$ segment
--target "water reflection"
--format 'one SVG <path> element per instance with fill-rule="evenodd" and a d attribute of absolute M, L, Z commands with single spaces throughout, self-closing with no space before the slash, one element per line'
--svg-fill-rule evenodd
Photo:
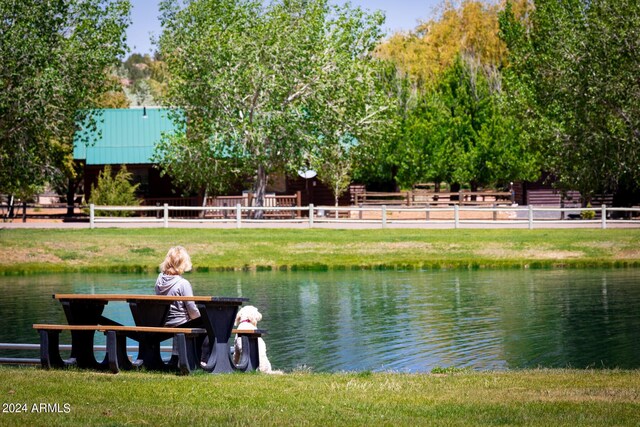
<path fill-rule="evenodd" d="M 248 297 L 263 312 L 264 318 L 260 326 L 269 330 L 266 340 L 272 364 L 277 368 L 289 370 L 304 366 L 316 371 L 360 370 L 426 372 L 437 366 L 470 367 L 476 369 L 497 369 L 531 367 L 607 367 L 640 368 L 639 270 L 571 270 L 517 271 L 365 272 L 333 272 L 197 273 L 189 276 L 196 294 Z M 37 336 L 30 326 L 37 322 L 65 322 L 60 304 L 50 297 L 54 293 L 152 293 L 155 275 L 90 275 L 71 274 L 0 278 L 0 342 L 37 342 Z M 126 303 L 109 303 L 104 314 L 123 323 L 133 323 Z"/>

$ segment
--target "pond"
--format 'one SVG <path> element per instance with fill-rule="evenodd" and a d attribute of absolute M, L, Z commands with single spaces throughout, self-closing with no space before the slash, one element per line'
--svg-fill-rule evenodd
<path fill-rule="evenodd" d="M 247 297 L 264 315 L 259 326 L 270 331 L 265 338 L 272 366 L 283 370 L 307 369 L 317 372 L 364 371 L 430 372 L 435 366 L 494 370 L 540 367 L 607 368 L 640 368 L 640 269 L 603 270 L 417 271 L 264 272 L 252 273 L 191 273 L 187 275 L 198 295 L 236 296 Z M 126 274 L 50 274 L 22 277 L 0 277 L 0 342 L 38 343 L 32 323 L 66 323 L 61 305 L 50 297 L 54 293 L 152 293 L 156 275 Z M 132 323 L 127 304 L 118 302 L 107 305 L 104 315 L 124 323 Z M 37 357 L 33 352 L 19 354 L 3 351 L 3 356 Z M 63 334 L 61 341 L 69 343 L 69 334 Z"/>

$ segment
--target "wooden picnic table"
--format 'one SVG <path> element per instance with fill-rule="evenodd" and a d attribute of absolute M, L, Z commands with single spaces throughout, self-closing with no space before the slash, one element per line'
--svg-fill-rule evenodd
<path fill-rule="evenodd" d="M 200 312 L 203 326 L 209 338 L 212 350 L 205 368 L 214 373 L 227 373 L 235 370 L 230 357 L 228 343 L 238 309 L 248 299 L 235 297 L 196 296 L 186 297 L 155 295 L 125 294 L 54 294 L 53 298 L 59 301 L 62 305 L 69 325 L 94 325 L 123 326 L 113 320 L 103 316 L 104 307 L 110 302 L 119 301 L 128 302 L 136 327 L 163 327 L 166 321 L 170 306 L 174 301 L 194 301 Z M 140 346 L 137 363 L 152 369 L 162 369 L 167 367 L 160 354 L 160 343 L 168 337 L 164 334 L 130 330 L 124 330 L 125 335 L 139 342 Z M 72 330 L 72 357 L 81 358 L 85 365 L 99 365 L 93 354 L 93 341 L 95 330 Z"/>

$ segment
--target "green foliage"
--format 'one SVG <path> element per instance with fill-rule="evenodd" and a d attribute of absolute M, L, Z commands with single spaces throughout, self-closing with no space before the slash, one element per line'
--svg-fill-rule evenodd
<path fill-rule="evenodd" d="M 77 122 L 87 120 L 95 122 L 98 117 L 93 109 L 101 95 L 109 89 L 108 69 L 125 50 L 125 28 L 129 24 L 129 0 L 52 0 L 0 1 L 0 127 L 0 192 L 21 195 L 33 194 L 46 183 L 64 176 L 73 177 L 72 158 L 72 143 Z M 89 143 L 85 134 L 84 142 Z"/>
<path fill-rule="evenodd" d="M 203 191 L 206 196 L 213 196 L 242 190 L 246 182 L 250 181 L 251 171 L 241 159 L 220 157 L 214 149 L 214 145 L 208 140 L 192 140 L 188 143 L 186 133 L 175 133 L 177 134 L 165 135 L 156 145 L 152 161 L 157 162 L 161 170 L 161 175 L 167 174 L 171 177 L 174 183 L 191 193 Z"/>
<path fill-rule="evenodd" d="M 351 182 L 351 174 L 353 167 L 353 151 L 350 144 L 354 139 L 347 139 L 338 144 L 333 144 L 323 143 L 319 144 L 310 163 L 312 169 L 316 170 L 318 179 L 327 185 L 331 190 L 334 196 L 335 202 L 335 206 L 338 206 L 338 198 L 348 189 Z"/>
<path fill-rule="evenodd" d="M 431 371 L 432 374 L 456 374 L 467 373 L 471 372 L 471 368 L 459 368 L 452 366 L 448 367 L 444 367 L 436 366 Z"/>
<path fill-rule="evenodd" d="M 580 215 L 581 219 L 586 220 L 593 220 L 595 217 L 595 211 L 591 210 L 584 210 L 580 212 Z M 592 207 L 590 203 L 588 203 L 586 207 L 589 208 L 591 208 Z"/>
<path fill-rule="evenodd" d="M 347 132 L 365 144 L 383 125 L 388 99 L 376 90 L 376 71 L 378 62 L 370 54 L 381 35 L 380 28 L 383 19 L 380 14 L 366 14 L 361 9 L 348 6 L 332 6 L 325 0 L 281 0 L 265 3 L 255 0 L 193 0 L 182 7 L 182 1 L 165 0 L 161 3 L 163 32 L 159 42 L 160 52 L 166 61 L 169 77 L 166 102 L 184 109 L 175 118 L 189 130 L 180 141 L 193 160 L 191 170 L 210 170 L 207 175 L 215 177 L 216 159 L 232 159 L 255 173 L 256 204 L 261 207 L 269 174 L 286 170 L 296 171 L 308 160 L 310 153 L 319 142 L 335 145 Z M 179 140 L 169 138 L 158 155 L 179 152 L 169 147 Z"/>
<path fill-rule="evenodd" d="M 451 67 L 444 72 L 433 89 L 422 93 L 416 106 L 407 113 L 403 134 L 398 145 L 395 158 L 398 166 L 397 180 L 405 189 L 419 182 L 447 182 L 470 183 L 472 189 L 482 186 L 499 186 L 514 180 L 535 178 L 538 171 L 536 159 L 527 146 L 519 137 L 519 127 L 515 118 L 511 117 L 503 106 L 503 100 L 500 88 L 500 77 L 495 69 L 489 66 L 484 66 L 472 57 L 459 55 Z"/>
<path fill-rule="evenodd" d="M 106 165 L 103 171 L 99 173 L 97 184 L 94 188 L 92 184 L 91 195 L 89 201 L 90 204 L 106 206 L 138 206 L 140 202 L 135 195 L 139 184 L 131 184 L 132 174 L 126 170 L 126 166 L 122 165 L 118 172 L 113 176 L 111 165 Z M 128 211 L 96 211 L 96 215 L 109 216 L 128 216 L 132 213 Z"/>
<path fill-rule="evenodd" d="M 159 105 L 162 97 L 166 88 L 166 65 L 160 58 L 158 54 L 153 57 L 148 54 L 132 53 L 127 59 L 120 64 L 117 70 L 117 74 L 123 83 L 121 87 L 125 91 L 130 102 L 138 106 L 151 105 Z"/>
<path fill-rule="evenodd" d="M 634 0 L 557 1 L 541 0 L 535 2 L 535 8 L 526 19 L 519 19 L 508 6 L 501 17 L 501 31 L 510 51 L 510 64 L 507 82 L 514 101 L 514 111 L 519 111 L 528 139 L 539 142 L 545 157 L 545 169 L 557 177 L 562 188 L 579 190 L 587 198 L 596 193 L 616 190 L 622 181 L 637 189 L 640 185 L 640 113 L 640 81 L 637 77 L 640 64 L 638 28 L 640 28 L 640 3 Z"/>

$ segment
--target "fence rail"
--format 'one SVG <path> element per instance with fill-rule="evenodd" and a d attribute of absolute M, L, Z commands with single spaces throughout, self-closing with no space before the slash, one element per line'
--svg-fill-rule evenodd
<path fill-rule="evenodd" d="M 474 224 L 492 224 L 506 228 L 513 226 L 533 228 L 553 224 L 599 227 L 603 229 L 612 224 L 622 223 L 627 225 L 640 226 L 640 207 L 627 208 L 602 206 L 598 208 L 570 208 L 496 205 L 490 206 L 465 206 L 455 205 L 444 207 L 439 206 L 409 207 L 392 205 L 347 207 L 323 206 L 261 207 L 236 205 L 237 206 L 171 206 L 165 204 L 159 207 L 127 206 L 89 206 L 90 228 L 94 228 L 99 224 L 134 223 L 155 223 L 162 227 L 168 228 L 171 224 L 182 223 L 220 223 L 235 224 L 235 228 L 241 228 L 243 224 L 262 223 L 272 223 L 305 224 L 312 227 L 330 223 L 337 224 L 377 224 L 382 228 L 396 224 L 410 224 L 419 225 L 436 224 L 450 228 L 458 228 Z M 186 218 L 173 215 L 176 211 L 205 211 L 213 209 L 226 213 L 213 218 L 202 215 Z M 125 217 L 97 216 L 95 212 L 134 212 L 139 216 Z M 268 211 L 273 212 L 281 212 L 282 216 L 260 217 L 255 213 Z M 151 217 L 144 215 L 145 211 L 154 211 L 159 213 Z M 588 216 L 592 219 L 582 219 Z"/>
<path fill-rule="evenodd" d="M 19 351 L 25 352 L 26 351 L 40 351 L 40 344 L 20 343 L 0 343 L 0 351 L 4 350 Z M 40 358 L 10 357 L 0 357 L 0 364 L 27 365 L 40 364 L 41 362 Z M 59 351 L 71 351 L 71 344 L 59 344 Z M 138 346 L 134 345 L 128 345 L 126 348 L 127 352 L 132 353 L 138 352 Z M 160 346 L 160 352 L 167 353 L 172 351 L 172 346 Z M 106 351 L 106 345 L 94 345 L 94 351 Z"/>

